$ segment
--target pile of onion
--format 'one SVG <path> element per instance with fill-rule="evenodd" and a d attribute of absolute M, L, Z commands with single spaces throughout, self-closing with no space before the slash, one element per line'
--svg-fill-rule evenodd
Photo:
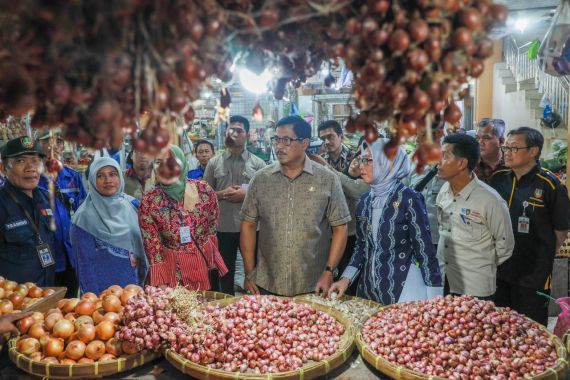
<path fill-rule="evenodd" d="M 17 282 L 6 279 L 0 275 L 0 315 L 4 314 L 8 314 L 26 309 L 43 298 L 53 294 L 56 291 L 52 289 L 43 289 L 30 282 L 23 284 L 18 284 Z"/>
<path fill-rule="evenodd" d="M 115 334 L 122 326 L 123 305 L 143 290 L 138 285 L 129 285 L 124 288 L 114 285 L 106 290 L 99 296 L 89 292 L 82 295 L 81 299 L 75 298 L 59 300 L 57 307 L 45 313 L 36 312 L 29 316 L 20 320 L 17 325 L 22 335 L 17 342 L 17 351 L 36 361 L 58 364 L 68 364 L 102 362 L 115 359 L 124 354 L 132 354 L 139 351 L 136 346 L 128 342 L 122 342 L 115 338 Z"/>
<path fill-rule="evenodd" d="M 225 307 L 215 306 L 207 306 L 202 328 L 196 328 L 192 334 L 178 336 L 179 348 L 178 353 L 193 362 L 215 368 L 233 372 L 274 373 L 298 369 L 306 362 L 322 360 L 337 352 L 344 327 L 330 315 L 314 309 L 308 305 L 294 302 L 288 299 L 271 296 L 245 296 L 239 300 Z"/>
<path fill-rule="evenodd" d="M 390 362 L 427 375 L 455 379 L 479 379 L 484 378 L 503 379 L 520 378 L 537 375 L 554 366 L 558 358 L 555 345 L 546 331 L 536 323 L 508 308 L 497 308 L 491 301 L 482 301 L 469 296 L 454 297 L 448 296 L 426 301 L 399 304 L 380 311 L 363 325 L 362 330 L 363 339 L 374 352 Z"/>

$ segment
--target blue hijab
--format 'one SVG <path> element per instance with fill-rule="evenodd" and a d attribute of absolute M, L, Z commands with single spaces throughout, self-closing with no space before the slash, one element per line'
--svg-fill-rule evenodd
<path fill-rule="evenodd" d="M 89 180 L 89 193 L 86 198 L 72 218 L 72 223 L 107 243 L 134 253 L 144 264 L 146 260 L 138 220 L 138 212 L 132 202 L 134 198 L 124 193 L 124 179 L 119 164 L 113 159 L 109 157 L 101 157 L 95 159 L 90 167 Z M 96 190 L 96 179 L 98 171 L 107 166 L 111 166 L 117 170 L 120 180 L 120 188 L 113 196 L 103 196 Z"/>
<path fill-rule="evenodd" d="M 379 139 L 369 146 L 370 151 L 371 150 L 374 168 L 374 178 L 371 187 L 371 193 L 373 197 L 372 202 L 372 208 L 377 209 L 382 208 L 389 194 L 398 183 L 404 178 L 408 176 L 412 169 L 411 161 L 403 148 L 399 146 L 395 157 L 391 160 L 386 156 L 383 149 L 385 145 L 389 140 L 387 139 Z"/>

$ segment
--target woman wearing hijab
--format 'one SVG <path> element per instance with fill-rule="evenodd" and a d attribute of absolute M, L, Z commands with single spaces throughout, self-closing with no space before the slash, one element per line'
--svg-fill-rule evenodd
<path fill-rule="evenodd" d="M 188 164 L 183 152 L 178 146 L 171 146 L 171 153 L 183 166 L 179 178 L 172 183 L 156 175 L 157 184 L 155 188 L 143 196 L 139 213 L 139 219 L 145 250 L 150 263 L 148 284 L 154 286 L 165 285 L 173 287 L 181 284 L 189 289 L 202 290 L 218 290 L 217 275 L 223 276 L 227 273 L 227 269 L 219 252 L 216 234 L 219 212 L 216 194 L 206 182 L 199 180 L 186 179 Z"/>
<path fill-rule="evenodd" d="M 119 164 L 113 159 L 109 157 L 96 158 L 92 163 L 89 176 L 90 191 L 86 198 L 73 217 L 70 232 L 73 253 L 77 261 L 77 269 L 81 292 L 91 292 L 98 294 L 112 285 L 125 286 L 129 284 L 144 284 L 148 266 L 143 246 L 138 220 L 137 206 L 138 200 L 124 193 L 124 183 Z"/>
<path fill-rule="evenodd" d="M 424 201 L 421 195 L 402 184 L 401 180 L 411 172 L 410 160 L 403 149 L 399 148 L 393 160 L 388 159 L 382 150 L 387 140 L 381 138 L 371 145 L 360 160 L 362 180 L 371 185 L 371 191 L 364 194 L 359 201 L 356 212 L 357 226 L 356 236 L 357 240 L 354 253 L 340 280 L 334 283 L 328 293 L 329 297 L 332 293 L 343 294 L 354 279 L 360 274 L 357 290 L 357 296 L 375 301 L 386 305 L 401 302 L 426 299 L 442 293 L 442 281 L 435 249 L 431 241 L 428 218 Z"/>

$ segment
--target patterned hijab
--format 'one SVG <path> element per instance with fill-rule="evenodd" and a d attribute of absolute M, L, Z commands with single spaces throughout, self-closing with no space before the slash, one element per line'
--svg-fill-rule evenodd
<path fill-rule="evenodd" d="M 124 193 L 124 179 L 119 164 L 113 159 L 109 157 L 101 157 L 95 159 L 90 167 L 89 178 L 90 191 L 86 198 L 72 218 L 74 224 L 99 239 L 112 245 L 132 252 L 139 257 L 145 257 L 141 234 L 138 221 L 138 212 L 136 208 L 131 202 L 134 198 Z M 111 166 L 117 170 L 120 180 L 120 188 L 113 196 L 102 196 L 96 189 L 96 179 L 98 173 L 103 167 Z"/>
<path fill-rule="evenodd" d="M 383 149 L 389 139 L 379 139 L 369 146 L 372 154 L 374 169 L 374 178 L 371 187 L 371 192 L 373 197 L 372 204 L 373 208 L 382 208 L 389 194 L 396 185 L 411 172 L 411 162 L 408 156 L 402 147 L 398 147 L 396 156 L 391 160 L 386 156 Z"/>

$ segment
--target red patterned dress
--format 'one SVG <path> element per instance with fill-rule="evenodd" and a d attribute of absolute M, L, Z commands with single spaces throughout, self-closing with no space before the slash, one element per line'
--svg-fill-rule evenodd
<path fill-rule="evenodd" d="M 143 196 L 139 210 L 139 220 L 145 251 L 149 259 L 150 269 L 147 283 L 154 286 L 165 285 L 171 286 L 182 285 L 190 289 L 207 290 L 211 288 L 209 281 L 208 268 L 215 266 L 219 271 L 221 277 L 228 271 L 219 252 L 216 231 L 219 215 L 219 209 L 216 195 L 212 188 L 205 182 L 200 180 L 186 180 L 191 185 L 196 186 L 198 196 L 194 207 L 191 211 L 184 210 L 184 201 L 178 201 L 170 197 L 158 186 Z M 189 226 L 192 238 L 189 243 L 181 243 L 180 232 L 180 226 Z M 201 247 L 202 253 L 196 248 L 196 243 Z"/>

